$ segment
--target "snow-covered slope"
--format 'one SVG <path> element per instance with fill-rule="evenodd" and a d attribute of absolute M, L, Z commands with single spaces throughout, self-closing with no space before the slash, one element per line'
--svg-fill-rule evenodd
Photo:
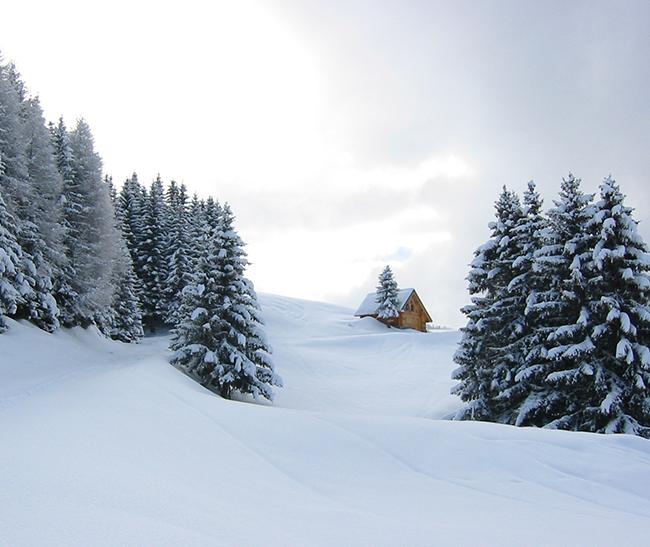
<path fill-rule="evenodd" d="M 459 398 L 450 395 L 450 388 L 456 383 L 449 378 L 453 366 L 451 359 L 459 338 L 458 331 L 436 331 L 426 334 L 411 330 L 390 329 L 373 318 L 358 319 L 352 315 L 353 311 L 329 304 L 312 302 L 267 295 L 261 295 L 267 326 L 267 331 L 274 349 L 274 362 L 287 387 L 277 391 L 275 406 L 299 409 L 364 414 L 439 418 L 459 408 Z"/>
<path fill-rule="evenodd" d="M 348 309 L 262 294 L 261 299 L 278 370 L 285 383 L 273 406 L 221 400 L 167 364 L 166 337 L 151 338 L 135 347 L 104 340 L 92 332 L 76 330 L 50 335 L 27 325 L 13 323 L 10 331 L 0 337 L 0 546 L 272 546 L 556 546 L 645 545 L 650 534 L 650 442 L 639 438 L 513 428 L 493 424 L 448 422 L 434 419 L 459 406 L 448 394 L 451 357 L 459 334 L 451 332 L 420 333 L 390 330 L 372 320 L 355 320 Z"/>

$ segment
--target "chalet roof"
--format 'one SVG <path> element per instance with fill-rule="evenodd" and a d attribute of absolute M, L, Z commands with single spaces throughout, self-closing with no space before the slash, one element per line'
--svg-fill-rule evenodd
<path fill-rule="evenodd" d="M 377 296 L 376 291 L 367 295 L 362 303 L 357 310 L 354 315 L 357 316 L 374 315 L 379 305 L 375 300 Z M 406 289 L 402 289 L 398 291 L 398 298 L 399 302 L 398 311 L 402 311 L 404 306 L 414 292 L 414 288 L 410 288 Z"/>

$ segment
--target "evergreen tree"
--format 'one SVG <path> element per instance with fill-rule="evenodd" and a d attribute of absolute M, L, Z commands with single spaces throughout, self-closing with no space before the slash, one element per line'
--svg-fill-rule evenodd
<path fill-rule="evenodd" d="M 60 223 L 63 237 L 63 258 L 60 266 L 53 277 L 53 294 L 60 312 L 59 319 L 64 326 L 72 326 L 77 324 L 77 318 L 82 315 L 77 309 L 77 300 L 79 296 L 75 287 L 74 279 L 76 275 L 72 261 L 70 245 L 74 244 L 73 230 L 71 223 L 70 193 L 74 187 L 74 175 L 72 151 L 70 145 L 68 131 L 62 116 L 56 125 L 50 123 L 50 132 L 56 166 L 62 180 L 62 191 Z"/>
<path fill-rule="evenodd" d="M 193 267 L 191 255 L 191 244 L 187 216 L 187 193 L 184 185 L 179 186 L 172 180 L 168 189 L 166 198 L 170 220 L 167 224 L 168 228 L 166 247 L 166 253 L 168 273 L 165 283 L 165 298 L 168 304 L 167 310 L 164 319 L 166 323 L 176 325 L 180 320 L 180 309 L 182 302 L 182 291 L 184 287 L 191 284 Z"/>
<path fill-rule="evenodd" d="M 219 225 L 214 230 L 208 243 L 207 252 L 200 259 L 193 284 L 184 289 L 183 319 L 175 330 L 171 347 L 175 352 L 172 362 L 181 367 L 226 398 L 230 398 L 232 390 L 252 394 L 256 399 L 261 395 L 271 401 L 273 397 L 272 385 L 282 386 L 281 378 L 275 373 L 270 356 L 270 349 L 263 332 L 259 306 L 251 283 L 243 275 L 247 262 L 242 241 L 233 229 L 233 216 L 227 204 L 223 210 Z"/>
<path fill-rule="evenodd" d="M 376 312 L 379 319 L 389 319 L 398 317 L 399 313 L 399 295 L 398 286 L 393 276 L 391 268 L 387 265 L 379 276 L 379 284 L 377 288 L 377 295 L 375 301 L 378 305 Z"/>
<path fill-rule="evenodd" d="M 2 304 L 1 314 L 7 314 L 17 318 L 24 315 L 27 302 L 34 299 L 34 282 L 35 266 L 29 255 L 22 249 L 21 242 L 30 227 L 21 220 L 21 211 L 29 202 L 29 175 L 25 158 L 24 136 L 21 119 L 21 102 L 24 97 L 24 87 L 18 78 L 13 65 L 0 64 L 0 197 L 2 201 L 0 208 L 0 218 L 2 266 L 1 282 Z M 0 329 L 5 329 L 3 321 Z"/>
<path fill-rule="evenodd" d="M 26 284 L 21 269 L 21 263 L 22 251 L 16 239 L 17 226 L 15 218 L 7 211 L 0 187 L 0 333 L 5 332 L 8 328 L 2 316 L 13 316 L 24 299 L 24 294 L 29 293 L 30 289 Z M 3 167 L 0 162 L 0 172 Z"/>
<path fill-rule="evenodd" d="M 650 258 L 648 248 L 637 231 L 637 223 L 632 216 L 632 209 L 624 205 L 624 198 L 618 185 L 608 177 L 600 187 L 600 200 L 588 225 L 589 233 L 593 234 L 595 243 L 592 254 L 593 274 L 586 288 L 585 327 L 588 333 L 586 350 L 578 352 L 584 359 L 572 367 L 563 367 L 552 374 L 555 387 L 566 395 L 567 406 L 561 416 L 549 425 L 557 428 L 612 433 L 630 433 L 650 438 L 650 276 Z M 574 345 L 560 345 L 549 351 L 549 356 L 563 363 L 568 352 L 570 363 Z"/>
<path fill-rule="evenodd" d="M 522 215 L 516 220 L 511 239 L 504 245 L 510 249 L 508 264 L 511 279 L 504 292 L 508 301 L 504 307 L 507 329 L 507 343 L 496 351 L 498 357 L 496 361 L 502 365 L 501 391 L 494 398 L 500 410 L 495 416 L 495 420 L 502 423 L 515 424 L 520 416 L 520 411 L 528 396 L 530 388 L 521 372 L 527 369 L 538 351 L 539 339 L 539 326 L 535 321 L 535 315 L 530 313 L 530 308 L 537 300 L 537 293 L 546 289 L 547 285 L 542 272 L 536 270 L 536 255 L 541 246 L 542 235 L 547 228 L 548 222 L 542 213 L 543 202 L 532 180 L 524 193 Z"/>
<path fill-rule="evenodd" d="M 474 295 L 471 305 L 460 310 L 469 318 L 453 361 L 460 365 L 451 376 L 461 382 L 452 391 L 470 404 L 455 415 L 455 419 L 470 419 L 496 421 L 507 410 L 509 400 L 513 395 L 514 380 L 512 372 L 521 358 L 517 345 L 526 333 L 525 306 L 522 298 L 521 275 L 525 265 L 526 241 L 521 229 L 522 222 L 526 217 L 516 194 L 504 188 L 496 205 L 497 221 L 490 223 L 492 238 L 476 251 L 468 278 L 470 294 Z"/>
<path fill-rule="evenodd" d="M 113 339 L 130 343 L 137 342 L 143 338 L 144 334 L 140 301 L 138 297 L 139 291 L 139 282 L 134 272 L 130 256 L 124 244 L 120 256 L 113 273 L 113 282 L 115 289 L 111 306 L 111 315 L 109 336 Z"/>
<path fill-rule="evenodd" d="M 189 255 L 191 266 L 190 271 L 194 271 L 197 268 L 199 260 L 204 254 L 207 243 L 211 237 L 206 218 L 206 206 L 205 202 L 199 199 L 195 192 L 190 202 L 187 215 L 189 239 L 190 238 Z"/>
<path fill-rule="evenodd" d="M 582 404 L 561 387 L 566 380 L 580 383 L 578 379 L 590 370 L 589 355 L 594 346 L 589 331 L 588 289 L 594 277 L 592 256 L 594 239 L 588 228 L 594 212 L 590 203 L 594 197 L 580 192 L 580 180 L 570 175 L 562 183 L 559 198 L 549 212 L 550 224 L 542 233 L 541 247 L 535 255 L 535 269 L 538 281 L 538 290 L 529 299 L 527 311 L 529 319 L 536 326 L 531 338 L 525 365 L 517 373 L 516 380 L 526 386 L 526 395 L 512 414 L 511 424 L 546 426 L 567 413 L 570 406 Z"/>
<path fill-rule="evenodd" d="M 63 303 L 68 307 L 62 317 L 66 326 L 95 324 L 104 332 L 110 331 L 110 319 L 114 288 L 112 284 L 114 263 L 119 257 L 119 247 L 120 235 L 115 226 L 115 216 L 110 197 L 110 191 L 102 179 L 102 166 L 101 159 L 94 149 L 94 141 L 88 124 L 81 118 L 69 136 L 72 178 L 64 181 L 64 215 L 68 229 L 66 236 L 66 250 L 74 276 L 69 281 L 73 294 L 78 295 L 72 301 Z"/>
<path fill-rule="evenodd" d="M 213 233 L 215 229 L 219 227 L 222 216 L 222 209 L 219 203 L 210 196 L 209 196 L 202 205 L 204 224 L 204 231 L 208 234 Z"/>
<path fill-rule="evenodd" d="M 24 100 L 21 106 L 22 120 L 23 148 L 29 180 L 27 200 L 21 204 L 20 213 L 22 224 L 19 241 L 24 252 L 29 258 L 30 280 L 34 290 L 32 296 L 26 300 L 23 316 L 28 317 L 30 321 L 43 329 L 51 332 L 59 326 L 58 316 L 59 310 L 53 294 L 54 279 L 65 266 L 66 262 L 63 246 L 64 231 L 61 223 L 62 211 L 62 180 L 56 164 L 49 133 L 37 98 Z"/>
<path fill-rule="evenodd" d="M 119 194 L 116 199 L 116 212 L 118 223 L 126 242 L 136 274 L 142 271 L 142 260 L 139 250 L 144 240 L 144 204 L 146 197 L 146 192 L 139 182 L 135 172 L 131 177 L 125 181 Z"/>
<path fill-rule="evenodd" d="M 161 180 L 158 176 L 152 183 L 149 193 L 145 196 L 143 212 L 143 231 L 142 240 L 138 250 L 138 257 L 136 261 L 136 271 L 141 281 L 142 291 L 142 301 L 144 317 L 147 324 L 152 331 L 162 324 L 168 307 L 165 297 L 165 284 L 167 277 L 167 268 L 165 264 L 167 227 L 165 222 L 168 216 L 164 199 L 164 188 Z"/>

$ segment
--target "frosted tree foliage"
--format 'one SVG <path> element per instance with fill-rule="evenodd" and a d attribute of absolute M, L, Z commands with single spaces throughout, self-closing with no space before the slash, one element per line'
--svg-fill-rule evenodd
<path fill-rule="evenodd" d="M 637 231 L 637 224 L 618 187 L 611 179 L 606 179 L 600 189 L 600 200 L 594 205 L 591 196 L 580 192 L 580 180 L 570 175 L 562 184 L 559 198 L 545 220 L 540 214 L 541 202 L 530 189 L 525 200 L 525 215 L 519 223 L 518 236 L 524 236 L 511 274 L 501 281 L 504 270 L 501 249 L 511 244 L 511 234 L 494 233 L 494 238 L 477 252 L 469 276 L 472 304 L 463 310 L 469 318 L 455 361 L 461 366 L 452 375 L 461 382 L 454 389 L 468 405 L 456 415 L 456 419 L 479 419 L 519 425 L 609 433 L 629 433 L 650 437 L 650 314 L 649 301 L 650 287 L 648 250 Z M 503 210 L 497 203 L 498 219 L 503 222 Z M 504 336 L 503 325 L 510 325 L 510 336 Z M 508 313 L 508 309 L 519 309 L 519 315 Z"/>
<path fill-rule="evenodd" d="M 13 315 L 18 318 L 25 318 L 50 332 L 58 326 L 58 310 L 52 294 L 52 275 L 60 263 L 60 242 L 62 233 L 58 223 L 60 210 L 57 203 L 61 182 L 53 160 L 48 134 L 37 99 L 29 98 L 25 86 L 13 64 L 0 65 L 0 184 L 5 208 L 14 219 L 12 232 L 20 248 L 20 264 L 22 296 Z"/>
<path fill-rule="evenodd" d="M 68 228 L 66 240 L 66 250 L 74 276 L 70 281 L 73 292 L 77 295 L 66 315 L 65 320 L 69 324 L 80 324 L 84 327 L 94 323 L 104 332 L 110 329 L 110 308 L 114 293 L 113 281 L 113 269 L 119 256 L 120 235 L 115 226 L 115 216 L 108 187 L 102 177 L 102 162 L 94 147 L 94 140 L 87 123 L 81 118 L 69 136 L 72 176 L 71 180 L 64 180 L 64 215 Z"/>
<path fill-rule="evenodd" d="M 180 309 L 182 302 L 182 291 L 184 287 L 192 283 L 193 260 L 192 255 L 192 242 L 188 226 L 187 195 L 185 185 L 179 186 L 172 180 L 167 191 L 166 198 L 169 218 L 167 224 L 168 228 L 165 247 L 166 254 L 167 276 L 165 283 L 165 297 L 167 304 L 164 319 L 166 323 L 175 324 L 180 321 Z"/>
<path fill-rule="evenodd" d="M 164 288 L 168 273 L 166 258 L 166 247 L 167 221 L 169 216 L 164 198 L 164 187 L 159 176 L 150 186 L 150 191 L 144 196 L 142 209 L 143 213 L 142 232 L 141 240 L 137 252 L 138 256 L 136 261 L 138 273 L 143 291 L 142 296 L 143 311 L 146 323 L 152 331 L 163 323 L 163 319 L 167 312 L 167 305 Z"/>
<path fill-rule="evenodd" d="M 270 356 L 271 351 L 262 329 L 262 321 L 256 295 L 250 282 L 244 276 L 244 270 L 248 263 L 243 248 L 243 243 L 233 228 L 233 216 L 227 204 L 223 209 L 220 219 L 206 242 L 205 253 L 199 261 L 194 277 L 194 283 L 183 290 L 184 301 L 181 313 L 182 319 L 175 329 L 171 347 L 175 352 L 172 362 L 200 380 L 203 384 L 219 393 L 225 398 L 230 398 L 233 391 L 250 394 L 256 399 L 261 396 L 272 401 L 273 395 L 272 386 L 282 386 L 282 381 L 275 372 Z"/>
<path fill-rule="evenodd" d="M 101 160 L 96 152 L 89 126 L 81 119 L 73 131 L 68 131 L 62 118 L 57 125 L 45 123 L 38 98 L 30 96 L 15 67 L 0 60 L 0 314 L 17 319 L 26 319 L 43 329 L 51 332 L 60 326 L 97 325 L 104 333 L 120 338 L 138 339 L 139 305 L 137 287 L 123 237 L 116 223 L 108 180 L 103 180 Z"/>
<path fill-rule="evenodd" d="M 453 390 L 469 405 L 456 415 L 456 419 L 471 419 L 495 421 L 506 410 L 514 383 L 512 370 L 521 358 L 517 342 L 521 340 L 526 331 L 522 293 L 522 278 L 526 265 L 524 258 L 526 246 L 521 226 L 526 216 L 516 194 L 504 188 L 496 205 L 497 220 L 491 223 L 492 238 L 477 250 L 468 277 L 470 294 L 474 295 L 471 305 L 461 310 L 469 319 L 454 359 L 460 366 L 453 374 L 453 378 L 461 381 Z"/>
<path fill-rule="evenodd" d="M 2 315 L 10 316 L 15 314 L 19 306 L 24 300 L 24 294 L 32 291 L 25 282 L 21 267 L 22 251 L 17 241 L 15 234 L 17 230 L 14 217 L 7 210 L 0 191 L 0 333 L 6 331 L 7 327 Z"/>
<path fill-rule="evenodd" d="M 113 273 L 113 283 L 115 290 L 111 307 L 111 316 L 109 326 L 109 335 L 113 339 L 131 343 L 140 341 L 144 335 L 141 307 L 139 296 L 139 283 L 133 269 L 131 258 L 124 244 L 121 249 L 120 256 Z"/>
<path fill-rule="evenodd" d="M 376 302 L 378 306 L 376 311 L 378 318 L 385 319 L 396 318 L 399 314 L 399 300 L 398 296 L 399 292 L 397 283 L 394 279 L 390 266 L 386 266 L 379 276 L 379 283 L 377 290 Z"/>
<path fill-rule="evenodd" d="M 227 398 L 235 391 L 269 399 L 273 397 L 272 386 L 281 386 L 281 380 L 274 370 L 253 285 L 243 276 L 247 261 L 242 242 L 234 231 L 232 212 L 212 198 L 188 201 L 186 188 L 172 181 L 166 193 L 160 176 L 152 183 L 148 193 L 134 174 L 117 193 L 110 176 L 102 174 L 102 163 L 88 125 L 82 118 L 70 132 L 61 117 L 57 124 L 46 124 L 37 98 L 30 97 L 14 66 L 0 62 L 0 333 L 8 328 L 5 318 L 26 319 L 50 333 L 59 327 L 95 326 L 106 335 L 125 342 L 136 342 L 144 336 L 143 317 L 150 327 L 177 325 L 175 342 L 179 360 L 187 370 Z"/>

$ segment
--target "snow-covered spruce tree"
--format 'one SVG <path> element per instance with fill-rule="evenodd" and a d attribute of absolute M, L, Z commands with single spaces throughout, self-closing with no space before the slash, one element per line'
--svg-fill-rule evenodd
<path fill-rule="evenodd" d="M 6 73 L 6 66 L 0 63 L 0 333 L 6 331 L 7 325 L 2 316 L 11 316 L 15 314 L 19 305 L 25 301 L 23 294 L 31 289 L 25 282 L 23 272 L 22 250 L 18 242 L 19 222 L 9 209 L 5 200 L 5 194 L 11 205 L 11 200 L 16 182 L 11 174 L 14 169 L 15 159 L 17 154 L 14 136 L 18 122 L 18 102 L 15 91 L 9 83 Z"/>
<path fill-rule="evenodd" d="M 526 257 L 529 252 L 526 232 L 520 228 L 526 216 L 516 194 L 504 188 L 496 205 L 497 221 L 489 224 L 492 231 L 491 239 L 477 250 L 468 277 L 470 294 L 474 295 L 471 304 L 461 310 L 468 318 L 468 324 L 462 329 L 463 335 L 454 359 L 459 366 L 452 374 L 452 378 L 461 381 L 451 390 L 469 404 L 454 415 L 454 419 L 494 421 L 502 420 L 516 394 L 514 378 L 512 371 L 522 361 L 520 342 L 526 334 L 525 303 L 525 292 L 521 279 L 526 267 Z"/>
<path fill-rule="evenodd" d="M 69 145 L 71 153 L 72 178 L 64 181 L 64 215 L 68 230 L 66 237 L 66 250 L 74 276 L 69 281 L 72 290 L 77 296 L 72 301 L 62 303 L 69 307 L 62 316 L 65 326 L 80 325 L 86 327 L 95 323 L 106 335 L 110 330 L 110 319 L 114 288 L 112 284 L 114 263 L 119 257 L 120 234 L 115 225 L 115 216 L 110 197 L 109 189 L 103 181 L 101 159 L 94 149 L 94 141 L 88 124 L 81 118 L 73 131 L 69 133 Z"/>
<path fill-rule="evenodd" d="M 54 280 L 66 265 L 66 259 L 63 247 L 64 230 L 62 224 L 62 179 L 56 165 L 51 139 L 37 98 L 25 98 L 21 105 L 23 147 L 29 184 L 27 200 L 20 204 L 20 216 L 22 220 L 22 227 L 19 241 L 24 252 L 30 259 L 29 269 L 31 270 L 30 280 L 33 286 L 33 293 L 26 301 L 22 315 L 39 327 L 50 332 L 59 326 L 58 316 L 59 310 L 54 295 Z"/>
<path fill-rule="evenodd" d="M 22 250 L 16 239 L 17 226 L 15 218 L 7 211 L 2 195 L 2 191 L 0 187 L 0 333 L 7 331 L 7 325 L 2 316 L 13 316 L 24 299 L 23 293 L 31 291 L 25 282 L 21 267 Z M 3 169 L 0 156 L 0 171 Z"/>
<path fill-rule="evenodd" d="M 191 266 L 191 271 L 194 271 L 198 264 L 200 258 L 203 256 L 207 240 L 211 238 L 206 219 L 206 205 L 204 201 L 199 199 L 196 192 L 190 201 L 187 213 L 188 230 L 190 242 L 189 255 Z"/>
<path fill-rule="evenodd" d="M 138 180 L 136 172 L 131 177 L 124 182 L 120 191 L 116 198 L 115 207 L 119 225 L 126 240 L 132 260 L 136 260 L 138 253 L 138 248 L 143 238 L 143 223 L 144 193 L 143 189 Z"/>
<path fill-rule="evenodd" d="M 517 371 L 516 380 L 526 386 L 526 396 L 512 414 L 510 422 L 519 425 L 548 426 L 564 416 L 577 411 L 585 405 L 584 390 L 590 382 L 591 368 L 589 363 L 594 346 L 590 331 L 589 290 L 594 278 L 593 259 L 594 238 L 588 227 L 593 217 L 592 195 L 585 195 L 580 190 L 580 180 L 571 175 L 562 182 L 559 198 L 548 212 L 550 223 L 548 228 L 542 232 L 542 246 L 536 253 L 534 266 L 538 288 L 528 301 L 527 316 L 535 329 L 529 340 L 525 366 Z"/>
<path fill-rule="evenodd" d="M 610 177 L 600 185 L 600 200 L 596 203 L 595 212 L 588 224 L 589 231 L 595 238 L 593 253 L 593 275 L 587 287 L 587 304 L 584 322 L 590 337 L 586 339 L 588 348 L 580 368 L 565 369 L 554 373 L 556 388 L 564 392 L 571 403 L 562 416 L 551 422 L 550 426 L 567 429 L 612 433 L 628 433 L 650 438 L 650 278 L 650 258 L 648 248 L 637 231 L 637 223 L 632 216 L 633 209 L 624 205 L 624 197 L 618 186 Z M 551 357 L 558 356 L 561 362 L 564 355 L 572 351 L 571 345 L 555 347 L 549 353 Z M 576 399 L 582 404 L 576 408 Z"/>
<path fill-rule="evenodd" d="M 165 284 L 165 297 L 168 304 L 164 319 L 167 324 L 177 324 L 180 320 L 180 309 L 182 301 L 182 291 L 184 287 L 192 283 L 192 275 L 193 267 L 191 255 L 191 244 L 187 216 L 187 194 L 184 184 L 179 186 L 172 180 L 167 191 L 166 198 L 169 217 L 166 245 L 167 277 Z"/>
<path fill-rule="evenodd" d="M 219 228 L 222 218 L 222 208 L 218 201 L 209 196 L 205 201 L 202 207 L 203 212 L 204 224 L 203 229 L 209 234 L 213 232 L 215 228 Z"/>
<path fill-rule="evenodd" d="M 70 214 L 67 194 L 74 188 L 74 177 L 72 152 L 69 140 L 69 133 L 62 116 L 56 125 L 50 123 L 50 135 L 57 169 L 61 176 L 62 180 L 61 218 L 60 223 L 63 233 L 63 251 L 64 255 L 62 263 L 55 273 L 53 280 L 53 294 L 60 312 L 59 321 L 66 326 L 76 325 L 78 295 L 74 286 L 75 273 L 68 246 L 71 242 L 72 227 L 70 223 Z"/>
<path fill-rule="evenodd" d="M 153 331 L 162 324 L 168 306 L 165 297 L 165 284 L 167 277 L 167 266 L 165 262 L 167 229 L 166 222 L 169 217 L 166 210 L 167 206 L 164 197 L 164 188 L 159 175 L 152 183 L 150 189 L 143 202 L 143 227 L 142 240 L 139 246 L 137 260 L 135 260 L 136 272 L 140 278 L 142 290 L 142 304 L 145 322 L 149 329 Z"/>
<path fill-rule="evenodd" d="M 375 301 L 378 305 L 376 311 L 378 318 L 388 320 L 392 318 L 397 318 L 399 314 L 399 293 L 398 286 L 394 278 L 391 268 L 387 265 L 379 276 L 379 284 L 377 287 L 376 297 Z"/>
<path fill-rule="evenodd" d="M 248 263 L 243 248 L 243 243 L 233 228 L 233 216 L 227 204 L 223 209 L 219 226 L 215 228 L 207 244 L 206 252 L 199 261 L 193 284 L 185 288 L 181 322 L 175 328 L 171 347 L 175 352 L 172 362 L 194 376 L 204 385 L 217 392 L 223 397 L 230 398 L 232 390 L 251 394 L 256 400 L 260 396 L 273 400 L 272 386 L 282 386 L 281 378 L 276 374 L 269 354 L 271 350 L 262 331 L 263 324 L 257 299 L 251 283 L 244 276 L 244 270 Z"/>
<path fill-rule="evenodd" d="M 502 423 L 517 424 L 522 406 L 526 405 L 531 389 L 526 380 L 526 375 L 520 373 L 528 369 L 532 360 L 538 355 L 539 337 L 539 325 L 535 322 L 536 316 L 530 313 L 530 306 L 536 302 L 538 292 L 546 290 L 547 284 L 542 272 L 536 269 L 536 256 L 542 244 L 542 237 L 548 225 L 548 220 L 542 213 L 543 202 L 533 182 L 530 181 L 523 195 L 523 214 L 516 223 L 511 238 L 507 245 L 510 249 L 509 266 L 512 279 L 506 288 L 507 296 L 504 312 L 509 330 L 508 344 L 498 349 L 496 361 L 503 363 L 501 369 L 507 381 L 502 381 L 503 390 L 495 397 L 494 406 L 499 406 L 499 411 L 495 416 L 495 421 Z"/>
<path fill-rule="evenodd" d="M 111 306 L 110 329 L 108 333 L 112 339 L 131 343 L 140 341 L 144 335 L 142 320 L 141 305 L 138 297 L 139 291 L 139 282 L 134 272 L 130 256 L 125 244 L 121 248 L 119 260 L 115 262 L 113 273 L 113 283 L 115 290 Z"/>

